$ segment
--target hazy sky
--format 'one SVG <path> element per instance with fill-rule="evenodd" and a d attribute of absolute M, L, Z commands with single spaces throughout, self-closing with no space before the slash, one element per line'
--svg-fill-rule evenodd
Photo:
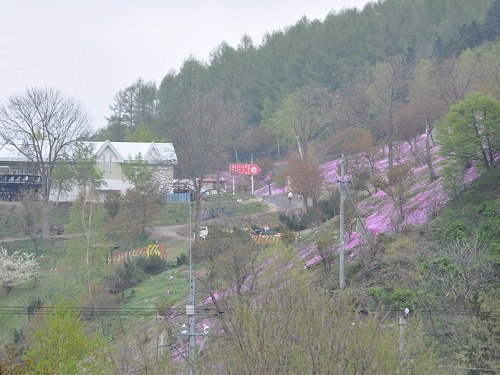
<path fill-rule="evenodd" d="M 183 62 L 191 55 L 206 62 L 210 53 L 223 41 L 236 48 L 244 34 L 250 35 L 255 45 L 259 45 L 265 33 L 283 29 L 294 24 L 304 15 L 310 20 L 317 19 L 323 21 L 329 12 L 352 7 L 362 8 L 369 0 L 177 0 L 0 0 L 0 101 L 4 103 L 9 96 L 22 93 L 29 87 L 45 86 L 57 89 L 78 100 L 93 118 L 93 128 L 99 128 L 106 125 L 105 117 L 110 115 L 109 107 L 116 93 L 130 85 L 137 79 L 152 80 L 158 84 L 169 71 L 178 71 Z"/>

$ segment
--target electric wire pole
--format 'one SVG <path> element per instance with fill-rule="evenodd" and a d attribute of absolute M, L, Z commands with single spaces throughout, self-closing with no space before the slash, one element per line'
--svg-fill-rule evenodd
<path fill-rule="evenodd" d="M 194 364 L 196 344 L 196 327 L 195 304 L 195 281 L 193 276 L 192 263 L 192 225 L 191 204 L 191 200 L 189 203 L 189 290 L 188 305 L 186 305 L 186 314 L 189 319 L 189 329 L 188 364 L 188 375 L 194 375 Z"/>
<path fill-rule="evenodd" d="M 344 255 L 344 249 L 345 245 L 344 240 L 344 199 L 345 201 L 344 192 L 344 166 L 345 162 L 344 155 L 342 152 L 341 160 L 341 164 L 340 187 L 340 229 L 339 238 L 340 242 L 339 251 L 339 284 L 341 289 L 345 289 L 345 279 L 344 262 L 345 264 Z"/>

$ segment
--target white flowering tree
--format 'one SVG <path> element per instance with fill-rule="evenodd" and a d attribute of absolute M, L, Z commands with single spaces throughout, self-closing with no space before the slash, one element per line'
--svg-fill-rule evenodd
<path fill-rule="evenodd" d="M 14 286 L 22 284 L 34 278 L 38 272 L 39 264 L 34 254 L 28 254 L 20 251 L 16 251 L 11 254 L 9 254 L 5 248 L 0 247 L 0 285 L 7 290 L 7 294 Z"/>

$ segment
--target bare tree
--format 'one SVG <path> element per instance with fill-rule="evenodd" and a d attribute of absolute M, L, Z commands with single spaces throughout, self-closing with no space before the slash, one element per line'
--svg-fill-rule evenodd
<path fill-rule="evenodd" d="M 227 151 L 230 144 L 229 131 L 234 120 L 239 118 L 238 108 L 230 101 L 225 98 L 221 90 L 213 90 L 206 92 L 195 92 L 185 98 L 176 109 L 176 116 L 168 125 L 167 134 L 175 145 L 179 160 L 179 169 L 182 175 L 186 176 L 190 179 L 194 191 L 195 207 L 195 235 L 198 239 L 201 218 L 201 198 L 203 181 L 208 174 L 212 173 L 222 167 L 227 167 Z"/>
<path fill-rule="evenodd" d="M 312 199 L 312 206 L 316 207 L 321 193 L 321 189 L 325 179 L 318 162 L 313 160 L 311 156 L 306 160 L 302 159 L 298 154 L 291 154 L 288 160 L 287 172 L 291 179 L 292 183 L 292 187 L 297 193 L 302 195 L 305 209 L 308 210 L 308 199 Z"/>
<path fill-rule="evenodd" d="M 256 176 L 257 178 L 267 185 L 268 189 L 268 194 L 272 196 L 272 191 L 271 186 L 273 182 L 274 171 L 273 170 L 274 166 L 274 162 L 271 158 L 267 157 L 259 159 L 255 162 L 261 167 L 262 171 L 259 175 Z"/>
<path fill-rule="evenodd" d="M 16 150 L 34 164 L 37 171 L 41 177 L 41 193 L 43 200 L 43 238 L 49 238 L 49 201 L 52 185 L 52 175 L 56 163 L 66 158 L 74 148 L 79 146 L 81 140 L 88 132 L 90 120 L 78 102 L 65 96 L 59 91 L 46 88 L 30 88 L 23 94 L 10 97 L 5 105 L 0 105 L 0 142 Z"/>
<path fill-rule="evenodd" d="M 365 116 L 364 120 L 374 129 L 377 136 L 383 140 L 388 149 L 388 158 L 389 168 L 392 168 L 394 161 L 394 142 L 396 139 L 396 132 L 394 115 L 399 105 L 407 100 L 408 94 L 408 84 L 413 72 L 413 67 L 403 57 L 399 56 L 390 59 L 385 63 L 377 65 L 374 70 L 372 79 L 367 88 L 366 93 L 369 99 L 370 105 L 370 110 Z"/>
<path fill-rule="evenodd" d="M 405 207 L 410 197 L 410 190 L 414 183 L 413 167 L 412 163 L 403 163 L 395 166 L 387 171 L 387 176 L 379 175 L 375 176 L 372 180 L 372 184 L 377 188 L 385 192 L 391 200 L 394 206 L 397 216 L 392 223 L 395 231 L 399 231 L 403 229 L 405 222 Z"/>
<path fill-rule="evenodd" d="M 438 86 L 436 98 L 440 100 L 449 106 L 464 99 L 469 94 L 474 91 L 475 87 L 479 82 L 481 75 L 477 68 L 479 61 L 472 51 L 467 51 L 458 58 L 452 58 L 435 64 L 433 73 L 433 77 Z M 432 91 L 430 94 L 435 95 Z"/>
<path fill-rule="evenodd" d="M 410 96 L 412 105 L 416 113 L 418 113 L 417 119 L 425 126 L 426 141 L 425 146 L 425 162 L 429 169 L 429 175 L 431 182 L 438 178 L 433 166 L 431 154 L 431 143 L 435 144 L 432 136 L 434 129 L 435 123 L 443 116 L 447 109 L 447 104 L 441 100 L 436 100 L 440 95 L 440 91 L 433 64 L 427 61 L 422 61 L 416 66 L 414 79 L 410 87 Z"/>

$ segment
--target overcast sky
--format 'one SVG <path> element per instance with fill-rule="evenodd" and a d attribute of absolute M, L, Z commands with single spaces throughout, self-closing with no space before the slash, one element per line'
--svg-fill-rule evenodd
<path fill-rule="evenodd" d="M 5 102 L 10 95 L 23 93 L 26 88 L 43 86 L 58 89 L 66 95 L 78 99 L 93 119 L 93 127 L 97 129 L 106 125 L 105 117 L 110 115 L 109 107 L 116 93 L 130 85 L 139 78 L 156 81 L 157 85 L 170 70 L 178 71 L 183 62 L 191 55 L 206 62 L 210 53 L 223 41 L 236 48 L 243 35 L 248 34 L 253 40 L 255 45 L 259 45 L 265 33 L 283 29 L 294 24 L 304 15 L 311 20 L 318 19 L 323 21 L 329 12 L 354 7 L 362 8 L 369 0 L 169 0 L 0 0 L 0 101 Z"/>

